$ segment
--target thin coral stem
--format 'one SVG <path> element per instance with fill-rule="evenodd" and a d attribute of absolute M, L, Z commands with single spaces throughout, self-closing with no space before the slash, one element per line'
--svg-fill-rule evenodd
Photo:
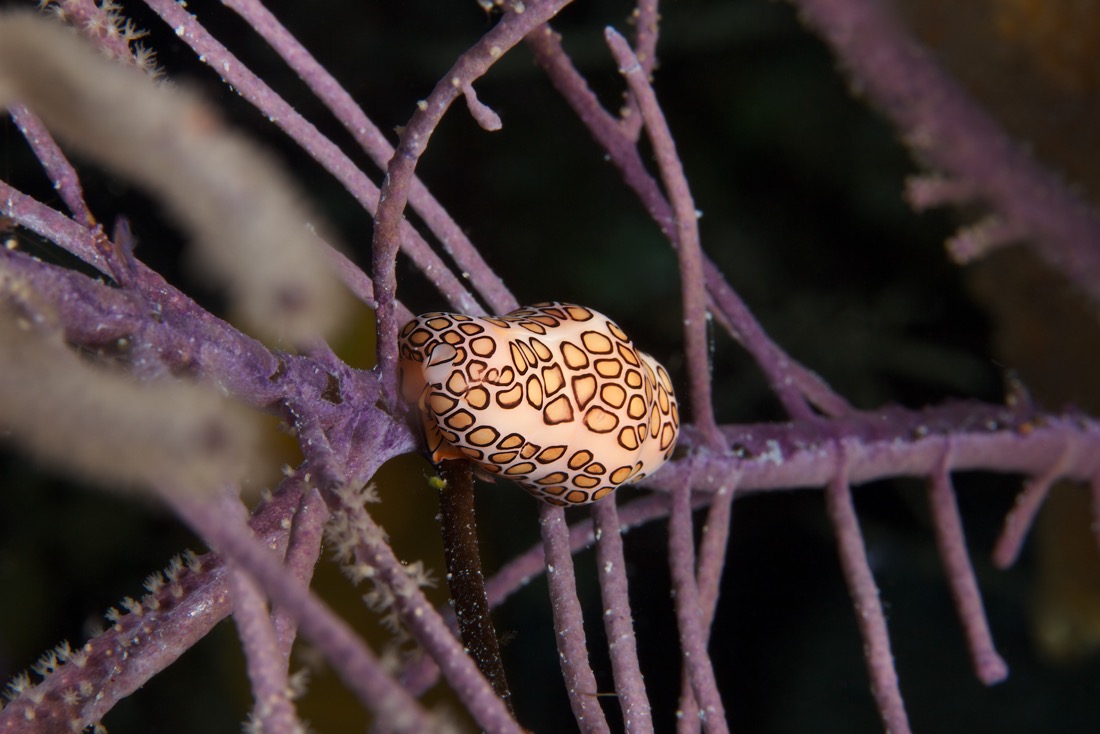
<path fill-rule="evenodd" d="M 437 84 L 427 99 L 422 102 L 403 130 L 399 144 L 388 166 L 375 219 L 372 260 L 372 272 L 376 294 L 378 322 L 378 365 L 382 378 L 384 399 L 392 405 L 396 398 L 398 324 L 393 311 L 396 294 L 396 259 L 402 215 L 407 203 L 416 166 L 438 124 L 455 99 L 462 94 L 463 85 L 469 85 L 479 78 L 500 58 L 532 30 L 556 15 L 570 0 L 543 0 L 526 6 L 523 12 L 506 12 L 502 19 L 472 47 L 462 55 Z"/>
<path fill-rule="evenodd" d="M 682 295 L 685 353 L 694 423 L 706 438 L 711 448 L 720 449 L 723 443 L 715 421 L 711 396 L 707 307 L 704 283 L 703 258 L 698 227 L 698 215 L 686 176 L 667 122 L 645 73 L 625 38 L 612 29 L 606 28 L 605 38 L 637 103 L 674 213 Z"/>
<path fill-rule="evenodd" d="M 74 168 L 38 117 L 21 104 L 11 106 L 10 113 L 13 120 L 20 129 L 59 195 L 77 222 L 88 229 L 94 227 L 96 222 L 84 199 L 82 185 Z"/>
<path fill-rule="evenodd" d="M 697 568 L 697 579 L 702 630 L 705 641 L 709 639 L 716 612 L 730 531 L 733 501 L 736 493 L 737 479 L 736 473 L 728 479 L 728 485 L 718 490 L 709 506 L 706 523 L 703 528 L 699 548 Z M 682 730 L 699 731 L 698 704 L 689 683 L 689 678 L 685 675 L 681 695 L 678 728 Z"/>
<path fill-rule="evenodd" d="M 546 571 L 560 661 L 567 694 L 577 723 L 583 734 L 609 732 L 608 723 L 599 702 L 597 685 L 589 660 L 582 613 L 576 587 L 569 529 L 566 523 L 563 508 L 539 502 L 539 522 L 545 554 Z"/>
<path fill-rule="evenodd" d="M 621 528 L 616 498 L 612 496 L 593 505 L 592 513 L 596 528 L 596 559 L 600 575 L 600 587 L 604 610 L 604 625 L 609 644 L 613 675 L 626 731 L 632 734 L 646 734 L 654 731 L 650 705 L 640 667 L 629 595 Z"/>
<path fill-rule="evenodd" d="M 865 0 L 793 0 L 807 24 L 831 46 L 863 92 L 895 125 L 921 158 L 967 186 L 1000 213 L 1004 220 L 1035 238 L 1028 244 L 1051 266 L 1059 271 L 1098 304 L 1100 297 L 1100 213 L 1014 141 L 998 125 L 900 24 L 894 6 Z"/>
<path fill-rule="evenodd" d="M 293 518 L 284 563 L 289 572 L 304 585 L 309 586 L 321 549 L 324 524 L 330 515 L 317 489 L 307 488 L 303 493 Z M 289 662 L 290 652 L 297 633 L 297 622 L 292 614 L 277 605 L 271 613 L 278 645 L 283 658 L 285 668 Z"/>
<path fill-rule="evenodd" d="M 769 385 L 789 415 L 796 419 L 807 419 L 813 416 L 810 402 L 827 415 L 837 416 L 850 412 L 852 408 L 841 395 L 833 390 L 817 375 L 792 358 L 769 337 L 739 295 L 726 281 L 720 270 L 709 260 L 706 264 L 707 289 L 716 311 L 724 316 L 737 330 L 731 334 L 739 340 L 754 358 L 768 380 Z"/>
<path fill-rule="evenodd" d="M 692 517 L 691 476 L 689 472 L 672 493 L 669 526 L 669 555 L 675 607 L 683 664 L 691 684 L 691 692 L 698 705 L 704 730 L 710 734 L 723 734 L 729 730 L 713 666 L 707 647 L 707 638 L 699 612 L 701 600 L 696 579 L 696 558 Z"/>
<path fill-rule="evenodd" d="M 657 0 L 639 0 L 629 20 L 635 25 L 633 49 L 644 74 L 647 79 L 651 77 L 657 63 L 656 51 L 658 39 L 660 18 Z M 639 112 L 637 101 L 632 95 L 627 95 L 626 105 L 620 115 L 620 126 L 623 136 L 636 142 L 643 128 L 643 119 Z"/>
<path fill-rule="evenodd" d="M 995 545 L 992 556 L 994 564 L 1002 569 L 1010 567 L 1018 557 L 1028 533 L 1054 482 L 1066 475 L 1068 468 L 1077 464 L 1074 454 L 1077 447 L 1074 443 L 1067 442 L 1056 455 L 1056 459 L 1026 483 L 1023 489 L 1017 496 L 1015 504 L 1006 516 L 1003 530 Z"/>
<path fill-rule="evenodd" d="M 89 38 L 101 46 L 111 57 L 135 63 L 134 56 L 127 40 L 122 34 L 109 32 L 116 25 L 109 8 L 105 2 L 98 4 L 93 0 L 71 0 L 64 3 L 65 17 L 77 27 Z"/>
<path fill-rule="evenodd" d="M 988 686 L 1001 681 L 1008 676 L 1007 664 L 995 649 L 968 550 L 950 473 L 951 446 L 949 438 L 945 447 L 943 461 L 929 479 L 929 502 L 938 549 L 967 640 L 976 676 Z"/>
<path fill-rule="evenodd" d="M 871 688 L 886 730 L 892 734 L 909 734 L 910 728 L 899 686 L 887 628 L 877 586 L 870 569 L 865 546 L 853 503 L 844 455 L 842 449 L 835 475 L 825 489 L 826 509 L 836 537 L 841 566 L 854 607 L 857 624 L 864 642 L 864 651 Z"/>
<path fill-rule="evenodd" d="M 252 26 L 291 67 L 333 114 L 377 165 L 384 170 L 393 155 L 394 148 L 383 134 L 342 86 L 258 0 L 226 0 L 224 4 L 236 12 Z M 461 269 L 476 290 L 495 312 L 502 313 L 515 309 L 519 305 L 502 280 L 495 274 L 458 224 L 431 194 L 418 178 L 414 178 L 410 186 L 409 203 Z"/>
<path fill-rule="evenodd" d="M 0 204 L 3 208 L 4 215 L 21 226 L 40 235 L 105 274 L 110 272 L 109 266 L 101 251 L 95 247 L 95 238 L 89 230 L 61 213 L 17 190 L 6 182 L 0 180 Z"/>
<path fill-rule="evenodd" d="M 233 601 L 233 615 L 245 654 L 247 671 L 254 700 L 252 716 L 266 734 L 293 734 L 301 730 L 293 704 L 288 695 L 287 672 L 286 662 L 280 651 L 262 591 L 244 571 L 231 566 L 229 573 L 230 594 Z"/>

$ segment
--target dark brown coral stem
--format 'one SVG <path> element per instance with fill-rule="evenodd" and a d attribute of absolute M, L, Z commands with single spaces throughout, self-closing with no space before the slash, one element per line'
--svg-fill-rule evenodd
<path fill-rule="evenodd" d="M 463 644 L 497 694 L 512 712 L 511 695 L 506 678 L 495 629 L 492 623 L 481 565 L 475 513 L 471 462 L 464 460 L 444 460 L 439 467 L 445 485 L 440 490 L 440 517 L 447 570 L 447 579 Z"/>

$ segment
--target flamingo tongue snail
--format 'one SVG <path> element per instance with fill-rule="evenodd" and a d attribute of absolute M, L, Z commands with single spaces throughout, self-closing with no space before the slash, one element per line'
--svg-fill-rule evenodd
<path fill-rule="evenodd" d="M 599 312 L 572 304 L 553 302 L 524 307 L 498 317 L 478 317 L 442 312 L 426 313 L 405 324 L 400 337 L 403 395 L 419 406 L 432 462 L 453 458 L 470 458 L 484 471 L 512 479 L 529 492 L 555 505 L 580 505 L 600 500 L 622 484 L 638 481 L 660 467 L 672 453 L 679 430 L 678 408 L 668 372 L 648 354 L 638 351 L 619 326 Z"/>

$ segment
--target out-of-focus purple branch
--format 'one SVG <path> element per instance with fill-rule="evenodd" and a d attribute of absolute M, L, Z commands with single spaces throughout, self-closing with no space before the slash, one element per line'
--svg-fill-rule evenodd
<path fill-rule="evenodd" d="M 608 724 L 597 695 L 598 689 L 589 661 L 582 612 L 576 588 L 569 529 L 566 523 L 563 508 L 539 502 L 539 522 L 545 554 L 546 571 L 560 661 L 567 693 L 574 715 L 582 734 L 609 732 Z"/>
<path fill-rule="evenodd" d="M 938 549 L 967 640 L 975 674 L 987 686 L 1004 680 L 1008 674 L 1008 666 L 995 649 L 968 552 L 964 533 L 950 474 L 951 444 L 949 438 L 940 466 L 931 474 L 929 482 L 929 502 Z"/>
<path fill-rule="evenodd" d="M 235 11 L 252 26 L 290 66 L 334 115 L 380 168 L 385 169 L 394 152 L 394 148 L 351 96 L 314 58 L 258 0 L 226 0 L 225 5 Z M 505 284 L 486 264 L 480 253 L 450 215 L 430 193 L 418 178 L 414 178 L 410 188 L 409 203 L 470 280 L 475 289 L 497 314 L 513 310 L 518 304 Z"/>
<path fill-rule="evenodd" d="M 377 304 L 378 326 L 378 363 L 385 399 L 391 405 L 396 398 L 397 340 L 398 327 L 393 306 L 396 293 L 396 254 L 400 240 L 399 231 L 417 163 L 443 116 L 464 88 L 479 78 L 500 58 L 532 30 L 556 15 L 570 0 L 540 0 L 529 5 L 522 12 L 508 11 L 495 26 L 457 60 L 418 108 L 404 128 L 397 148 L 388 166 L 375 219 L 372 268 Z"/>
<path fill-rule="evenodd" d="M 613 494 L 605 500 L 594 504 L 592 508 L 592 515 L 596 528 L 596 559 L 599 570 L 601 595 L 604 611 L 603 618 L 609 647 L 616 692 L 622 712 L 625 730 L 631 734 L 645 734 L 654 731 L 650 706 L 640 668 L 629 595 L 625 560 L 616 498 Z"/>
<path fill-rule="evenodd" d="M 1030 235 L 1029 245 L 1048 263 L 1096 303 L 1100 303 L 1100 218 L 1095 209 L 1015 143 L 904 29 L 889 5 L 865 0 L 792 0 L 806 23 L 831 46 L 866 97 L 898 127 L 904 140 L 925 160 L 958 181 L 992 207 L 1012 230 Z"/>
<path fill-rule="evenodd" d="M 675 218 L 677 252 L 682 293 L 685 359 L 687 367 L 693 422 L 702 433 L 711 449 L 720 450 L 723 443 L 715 421 L 711 396 L 711 381 L 707 332 L 708 322 L 703 270 L 703 258 L 698 228 L 698 213 L 667 122 L 642 67 L 625 39 L 611 28 L 606 28 L 605 38 L 639 108 Z"/>
<path fill-rule="evenodd" d="M 846 445 L 838 442 L 836 453 L 835 475 L 826 486 L 825 497 L 827 512 L 835 533 L 842 571 L 848 586 L 858 626 L 864 642 L 864 652 L 873 695 L 876 701 L 886 731 L 892 734 L 909 734 L 910 728 L 899 686 L 891 649 L 889 636 L 877 586 L 872 575 L 865 546 L 852 499 L 845 458 Z"/>

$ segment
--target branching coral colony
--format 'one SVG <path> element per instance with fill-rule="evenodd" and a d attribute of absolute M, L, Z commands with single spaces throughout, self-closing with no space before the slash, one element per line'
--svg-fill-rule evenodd
<path fill-rule="evenodd" d="M 677 252 L 683 297 L 685 422 L 676 456 L 620 506 L 609 490 L 583 520 L 550 503 L 537 503 L 542 543 L 503 566 L 487 583 L 488 604 L 497 605 L 536 575 L 547 577 L 564 688 L 580 731 L 601 732 L 619 724 L 632 733 L 671 729 L 673 721 L 651 711 L 632 618 L 622 532 L 664 518 L 683 677 L 676 722 L 677 731 L 725 732 L 732 699 L 708 650 L 736 494 L 796 487 L 821 487 L 863 641 L 871 690 L 887 732 L 910 732 L 882 607 L 852 500 L 852 486 L 883 478 L 914 475 L 926 479 L 937 542 L 979 680 L 992 685 L 1009 671 L 994 647 L 965 543 L 951 477 L 966 469 L 1018 474 L 1027 480 L 994 556 L 1001 566 L 1012 564 L 1053 481 L 1086 481 L 1100 494 L 1100 423 L 1086 415 L 1040 414 L 1024 400 L 859 411 L 771 340 L 701 247 L 693 198 L 651 80 L 659 38 L 656 1 L 640 0 L 632 15 L 633 39 L 607 29 L 608 74 L 617 64 L 627 99 L 619 115 L 601 106 L 550 24 L 566 0 L 485 1 L 493 22 L 416 107 L 393 146 L 347 94 L 258 0 L 225 0 L 294 70 L 384 173 L 371 177 L 211 35 L 187 6 L 167 0 L 145 2 L 181 41 L 331 174 L 374 220 L 371 277 L 334 248 L 285 175 L 194 96 L 150 79 L 151 53 L 114 1 L 63 0 L 43 3 L 49 19 L 20 11 L 0 17 L 0 96 L 57 190 L 65 214 L 0 181 L 5 217 L 81 259 L 99 278 L 40 261 L 14 248 L 0 254 L 0 419 L 11 443 L 45 462 L 110 487 L 153 494 L 199 534 L 215 552 L 183 555 L 146 580 L 147 595 L 107 612 L 108 628 L 79 645 L 61 644 L 9 684 L 0 731 L 59 732 L 98 728 L 103 717 L 232 613 L 246 656 L 255 731 L 304 731 L 290 693 L 289 650 L 298 636 L 318 650 L 384 732 L 443 731 L 456 724 L 419 700 L 442 676 L 479 729 L 493 733 L 540 729 L 537 721 L 518 722 L 455 637 L 454 620 L 424 597 L 430 578 L 421 564 L 403 565 L 367 506 L 382 497 L 370 480 L 388 458 L 424 449 L 423 437 L 398 395 L 398 330 L 412 315 L 397 299 L 396 255 L 404 253 L 454 311 L 476 316 L 511 312 L 519 304 L 459 226 L 416 178 L 416 168 L 440 122 L 459 98 L 480 126 L 494 131 L 502 120 L 475 95 L 474 83 L 522 41 Z M 913 186 L 917 203 L 953 203 L 962 196 L 985 200 L 1013 237 L 1021 237 L 1090 298 L 1097 294 L 1100 227 L 1095 212 L 1014 147 L 875 1 L 868 0 L 794 0 L 810 26 L 832 45 L 857 83 L 942 177 Z M 79 176 L 50 133 L 65 145 L 152 192 L 196 243 L 196 258 L 227 294 L 244 331 L 211 315 L 136 258 L 125 226 L 108 236 L 84 201 Z M 707 330 L 711 318 L 752 356 L 788 415 L 787 423 L 719 426 L 712 409 Z M 369 601 L 424 653 L 387 663 L 308 586 L 324 536 L 351 578 L 370 583 Z M 255 416 L 273 412 L 294 430 L 303 458 L 249 516 L 240 489 L 263 461 Z M 323 340 L 346 315 L 345 289 L 376 310 L 379 364 L 368 372 L 339 361 Z M 572 555 L 594 544 L 611 672 L 608 685 L 596 683 Z M 539 475 L 507 447 L 497 447 L 498 467 L 518 465 L 533 491 L 571 495 L 619 469 L 590 460 Z M 651 436 L 669 454 L 674 402 Z M 667 373 L 656 367 L 645 384 L 653 391 L 671 390 Z M 630 411 L 624 389 L 611 386 L 601 399 Z M 86 357 L 105 351 L 124 356 L 111 368 Z M 626 461 L 609 488 L 641 472 Z M 601 427 L 622 419 L 605 409 L 591 420 Z M 525 393 L 529 401 L 551 391 L 545 381 Z M 648 434 L 633 431 L 619 439 L 634 445 Z M 643 130 L 655 166 L 641 154 Z M 439 413 L 455 407 L 440 391 Z"/>

